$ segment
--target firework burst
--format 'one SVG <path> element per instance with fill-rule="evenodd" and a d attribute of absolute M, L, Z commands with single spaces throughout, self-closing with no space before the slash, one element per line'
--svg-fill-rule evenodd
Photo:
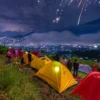
<path fill-rule="evenodd" d="M 100 0 L 61 0 L 60 5 L 60 7 L 59 12 L 57 9 L 56 15 L 59 13 L 61 13 L 60 9 L 64 9 L 62 8 L 66 6 L 71 6 L 72 3 L 77 3 L 77 8 L 79 9 L 80 8 L 81 9 L 79 15 L 77 23 L 78 26 L 80 24 L 81 18 L 83 14 L 84 11 L 88 11 L 87 10 L 90 5 L 94 6 L 96 3 L 100 3 Z"/>

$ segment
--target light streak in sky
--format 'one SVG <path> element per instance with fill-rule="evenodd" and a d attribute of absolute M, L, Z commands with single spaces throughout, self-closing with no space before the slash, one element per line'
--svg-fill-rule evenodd
<path fill-rule="evenodd" d="M 59 5 L 61 7 L 57 8 L 56 15 L 56 19 L 59 13 L 60 17 L 61 17 L 62 13 L 61 13 L 64 9 L 65 6 L 71 6 L 73 2 L 74 3 L 77 3 L 77 9 L 80 9 L 79 17 L 78 18 L 77 25 L 79 25 L 81 21 L 83 13 L 84 12 L 86 12 L 89 6 L 92 5 L 92 6 L 96 4 L 96 3 L 100 4 L 100 0 L 61 0 L 61 1 Z M 55 21 L 56 21 L 56 20 L 55 19 Z"/>
<path fill-rule="evenodd" d="M 79 16 L 77 25 L 81 24 L 80 23 L 80 20 L 84 9 L 85 3 L 84 3 Z"/>

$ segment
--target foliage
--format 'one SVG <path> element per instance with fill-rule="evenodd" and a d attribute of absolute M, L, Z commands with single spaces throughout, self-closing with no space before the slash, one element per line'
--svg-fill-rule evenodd
<path fill-rule="evenodd" d="M 0 45 L 0 54 L 5 54 L 7 52 L 8 48 L 5 46 Z"/>

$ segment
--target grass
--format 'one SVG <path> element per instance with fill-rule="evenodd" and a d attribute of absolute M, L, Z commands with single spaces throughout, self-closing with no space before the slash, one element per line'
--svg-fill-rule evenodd
<path fill-rule="evenodd" d="M 3 91 L 5 92 L 3 93 L 8 93 L 9 97 L 10 95 L 12 99 L 15 100 L 34 100 L 32 99 L 36 100 L 40 100 L 41 99 L 38 94 L 39 94 L 39 88 L 38 90 L 37 85 L 33 84 L 29 81 L 27 76 L 23 73 L 20 73 L 16 67 L 12 66 L 13 67 L 7 67 L 3 68 L 0 72 L 1 72 L 0 75 L 1 79 L 0 77 L 0 90 Z"/>
<path fill-rule="evenodd" d="M 95 63 L 98 63 L 96 61 L 92 60 L 87 60 L 76 57 L 71 57 L 73 58 L 70 58 L 73 63 L 76 58 L 77 60 L 80 64 L 86 64 L 92 67 Z M 48 56 L 51 60 L 55 60 L 54 59 L 55 54 L 51 54 L 53 55 L 48 55 Z M 67 57 L 66 59 L 68 59 Z"/>
<path fill-rule="evenodd" d="M 79 72 L 78 76 L 82 78 L 84 78 L 87 74 L 80 72 Z"/>
<path fill-rule="evenodd" d="M 1 63 L 2 67 L 0 67 L 0 100 L 80 100 L 80 99 L 71 95 L 70 93 L 76 86 L 76 85 L 68 89 L 60 94 L 54 89 L 49 85 L 42 80 L 36 77 L 35 76 L 36 70 L 31 70 L 31 68 L 21 67 L 18 65 L 14 63 L 10 64 L 8 64 L 8 65 L 4 63 L 5 56 L 4 58 L 4 56 L 0 56 L 0 65 Z M 83 73 L 79 73 L 79 76 L 83 78 L 84 76 L 85 78 L 85 74 Z"/>
<path fill-rule="evenodd" d="M 98 63 L 95 61 L 91 60 L 87 60 L 81 59 L 77 57 L 72 57 L 71 59 L 73 63 L 76 58 L 80 64 L 86 64 L 91 66 L 92 68 L 93 64 Z"/>
<path fill-rule="evenodd" d="M 38 84 L 35 83 L 33 84 L 27 75 L 27 74 L 20 72 L 17 65 L 13 64 L 15 65 L 12 64 L 12 66 L 10 65 L 4 65 L 2 69 L 0 71 L 0 100 L 2 99 L 3 100 L 11 100 L 9 99 L 16 100 L 42 100 L 40 94 L 39 96 L 40 92 L 40 91 L 38 87 Z"/>

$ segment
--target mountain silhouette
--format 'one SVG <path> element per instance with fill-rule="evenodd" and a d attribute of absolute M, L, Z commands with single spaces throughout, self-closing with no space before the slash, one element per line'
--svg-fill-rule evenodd
<path fill-rule="evenodd" d="M 96 19 L 98 20 L 94 20 L 94 21 L 83 24 L 81 24 L 77 26 L 71 26 L 63 28 L 58 28 L 60 29 L 56 28 L 58 29 L 48 29 L 44 32 L 57 31 L 55 32 L 60 32 L 67 31 L 67 30 L 72 32 L 72 33 L 76 35 L 76 34 L 79 35 L 84 34 L 95 33 L 99 31 L 100 31 L 100 19 Z M 30 35 L 36 33 L 34 32 L 30 32 L 24 35 L 18 35 L 12 37 L 14 38 L 23 38 Z M 43 32 L 36 32 L 41 34 Z"/>
<path fill-rule="evenodd" d="M 95 20 L 91 22 L 85 23 L 87 24 L 82 24 L 78 26 L 72 26 L 68 28 L 68 30 L 74 33 L 81 34 L 94 33 L 98 32 L 99 30 L 100 32 L 100 19 L 96 19 L 98 20 Z"/>
<path fill-rule="evenodd" d="M 24 35 L 18 35 L 12 37 L 14 38 L 22 38 L 30 35 L 34 33 L 35 32 L 32 32 L 28 33 Z"/>

